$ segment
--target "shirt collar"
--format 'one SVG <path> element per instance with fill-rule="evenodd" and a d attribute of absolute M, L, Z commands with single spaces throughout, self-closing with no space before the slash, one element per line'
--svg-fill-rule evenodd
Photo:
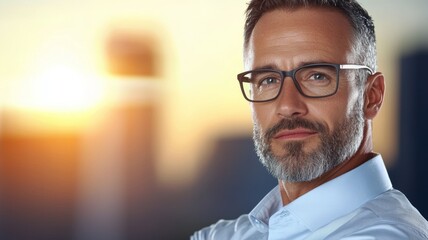
<path fill-rule="evenodd" d="M 268 226 L 269 218 L 280 209 L 282 208 L 282 201 L 280 193 L 279 186 L 277 186 L 269 192 L 259 203 L 249 214 L 249 219 L 253 227 L 254 227 L 259 231 L 264 233 L 268 231 Z"/>
<path fill-rule="evenodd" d="M 283 208 L 287 210 L 292 214 L 312 232 L 332 221 L 353 211 L 363 204 L 393 187 L 391 183 L 381 156 L 377 155 L 372 159 L 368 161 L 356 168 L 314 189 L 303 195 L 286 206 L 282 207 L 282 202 L 278 185 L 267 195 L 261 201 L 249 214 L 251 224 L 261 232 L 267 232 L 269 219 L 274 213 Z"/>

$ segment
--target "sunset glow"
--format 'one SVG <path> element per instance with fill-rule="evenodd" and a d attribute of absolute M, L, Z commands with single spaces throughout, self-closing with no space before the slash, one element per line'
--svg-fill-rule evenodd
<path fill-rule="evenodd" d="M 36 76 L 24 86 L 25 98 L 19 99 L 22 105 L 22 107 L 39 110 L 59 112 L 71 112 L 88 110 L 100 103 L 102 95 L 103 89 L 101 81 L 84 74 L 69 66 L 63 65 L 53 65 L 38 76 Z"/>

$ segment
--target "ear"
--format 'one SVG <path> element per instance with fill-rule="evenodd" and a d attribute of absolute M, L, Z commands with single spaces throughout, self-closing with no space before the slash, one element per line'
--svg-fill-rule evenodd
<path fill-rule="evenodd" d="M 364 114 L 366 119 L 372 119 L 376 116 L 380 109 L 382 105 L 384 97 L 385 90 L 385 86 L 384 77 L 382 73 L 378 72 L 374 74 L 369 76 L 367 80 L 365 85 Z"/>

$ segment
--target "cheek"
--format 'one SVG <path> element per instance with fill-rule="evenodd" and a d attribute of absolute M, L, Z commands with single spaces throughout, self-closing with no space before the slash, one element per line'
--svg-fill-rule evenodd
<path fill-rule="evenodd" d="M 257 107 L 256 109 L 252 103 L 251 108 L 251 112 L 252 120 L 254 124 L 260 125 L 259 116 L 259 112 L 257 111 Z"/>
<path fill-rule="evenodd" d="M 331 132 L 340 124 L 348 118 L 353 115 L 353 111 L 354 107 L 358 100 L 358 93 L 356 94 L 339 94 L 335 95 L 330 99 L 326 98 L 324 102 L 319 102 L 315 105 L 311 105 L 310 110 L 310 114 L 314 119 L 314 120 L 318 121 L 327 127 L 329 132 Z"/>
<path fill-rule="evenodd" d="M 357 88 L 358 87 L 354 87 L 349 93 L 347 96 L 346 101 L 344 99 L 344 103 L 346 103 L 345 109 L 344 112 L 346 113 L 346 117 L 354 116 L 355 107 L 358 105 L 359 101 L 363 101 L 362 96 L 364 94 L 360 94 Z M 361 106 L 363 105 L 359 106 L 357 107 L 363 107 Z"/>
<path fill-rule="evenodd" d="M 270 106 L 265 106 L 262 104 L 251 104 L 251 110 L 253 123 L 256 124 L 263 129 L 264 129 L 267 124 L 268 126 L 272 120 L 273 122 L 274 116 L 274 107 Z"/>
<path fill-rule="evenodd" d="M 312 120 L 318 122 L 327 127 L 329 132 L 333 130 L 337 124 L 341 122 L 345 118 L 347 109 L 347 104 L 348 102 L 346 94 L 340 93 L 338 93 L 332 96 L 324 98 L 315 99 L 311 99 L 311 102 L 307 104 L 308 108 L 308 117 L 307 115 L 308 120 Z"/>
<path fill-rule="evenodd" d="M 347 117 L 353 115 L 352 111 L 353 111 L 355 106 L 358 102 L 359 101 L 362 94 L 360 94 L 360 90 L 362 90 L 353 82 L 344 82 L 344 84 L 342 84 L 342 89 L 339 89 L 338 94 L 337 92 L 337 97 L 342 102 L 337 104 L 341 105 L 341 109 L 346 116 Z"/>

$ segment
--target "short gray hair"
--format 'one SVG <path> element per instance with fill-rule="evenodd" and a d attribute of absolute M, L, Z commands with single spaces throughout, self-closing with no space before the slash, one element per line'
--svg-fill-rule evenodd
<path fill-rule="evenodd" d="M 336 9 L 345 15 L 352 26 L 354 35 L 352 48 L 355 64 L 363 64 L 369 67 L 375 72 L 377 67 L 376 58 L 376 41 L 374 25 L 371 17 L 365 9 L 355 0 L 251 0 L 246 11 L 246 19 L 244 33 L 244 49 L 247 49 L 251 36 L 255 26 L 264 13 L 279 9 L 284 9 L 293 10 L 304 7 L 318 7 Z M 361 78 L 364 76 L 358 76 Z M 361 83 L 363 81 L 357 81 Z"/>

